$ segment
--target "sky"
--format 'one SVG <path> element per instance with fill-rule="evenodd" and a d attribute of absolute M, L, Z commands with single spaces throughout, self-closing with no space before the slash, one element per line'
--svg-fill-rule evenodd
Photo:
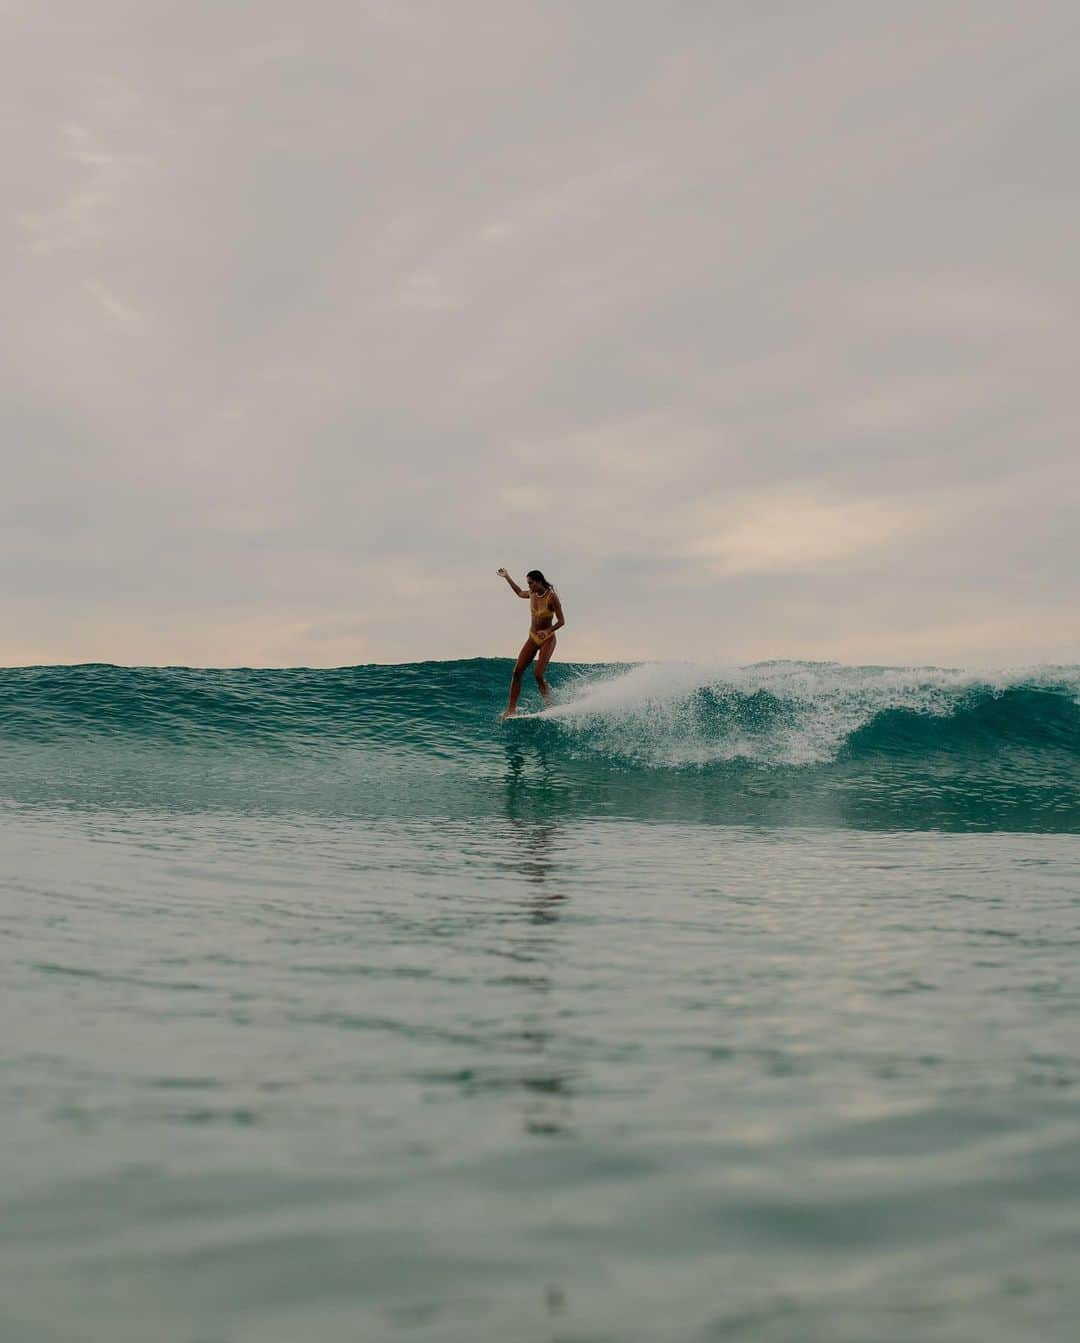
<path fill-rule="evenodd" d="M 539 567 L 558 585 L 568 621 L 556 656 L 574 661 L 665 659 L 729 663 L 771 658 L 977 665 L 1080 661 L 1080 268 L 1079 264 L 1080 7 L 1072 0 L 648 0 L 0 0 L 0 139 L 5 167 L 0 232 L 0 437 L 4 458 L 0 662 L 316 666 L 516 654 L 528 617 L 494 572 Z"/>

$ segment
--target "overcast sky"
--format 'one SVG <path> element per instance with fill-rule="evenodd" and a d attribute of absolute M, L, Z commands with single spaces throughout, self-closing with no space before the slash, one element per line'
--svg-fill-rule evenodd
<path fill-rule="evenodd" d="M 820 658 L 901 663 L 1080 661 L 1080 316 L 1080 7 L 1075 0 L 571 0 L 0 0 L 3 179 L 0 439 L 4 449 L 0 661 L 319 665 L 516 653 L 528 616 L 494 574 L 540 566 L 558 583 L 569 621 L 558 655 L 571 660 Z"/>

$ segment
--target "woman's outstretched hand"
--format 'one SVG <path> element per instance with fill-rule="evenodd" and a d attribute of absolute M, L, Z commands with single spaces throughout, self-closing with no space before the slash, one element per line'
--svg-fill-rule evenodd
<path fill-rule="evenodd" d="M 504 579 L 509 577 L 508 571 L 503 567 L 502 567 L 497 570 L 497 576 L 503 577 Z"/>

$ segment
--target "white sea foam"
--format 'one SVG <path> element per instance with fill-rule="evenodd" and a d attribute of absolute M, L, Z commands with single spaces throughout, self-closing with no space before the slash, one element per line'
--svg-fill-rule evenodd
<path fill-rule="evenodd" d="M 906 710 L 925 716 L 948 717 L 978 694 L 997 696 L 1012 688 L 1055 689 L 1080 700 L 1080 669 L 1073 667 L 1024 667 L 988 670 L 923 667 L 853 667 L 830 663 L 775 662 L 739 667 L 678 663 L 647 663 L 616 674 L 582 678 L 547 715 L 582 744 L 619 758 L 661 766 L 703 765 L 739 759 L 773 765 L 809 765 L 832 761 L 852 734 L 888 710 Z"/>

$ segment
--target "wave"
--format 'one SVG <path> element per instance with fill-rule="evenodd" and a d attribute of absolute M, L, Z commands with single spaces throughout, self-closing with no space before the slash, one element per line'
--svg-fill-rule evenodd
<path fill-rule="evenodd" d="M 567 733 L 580 735 L 592 748 L 653 767 L 681 768 L 742 760 L 763 765 L 800 767 L 825 764 L 849 753 L 952 750 L 963 744 L 990 746 L 996 741 L 1080 749 L 1080 669 L 1064 667 L 978 673 L 952 669 L 868 667 L 782 662 L 731 669 L 712 669 L 691 665 L 649 664 L 583 684 L 549 715 Z"/>
<path fill-rule="evenodd" d="M 510 668 L 502 659 L 315 670 L 124 668 L 104 664 L 0 670 L 0 797 L 16 805 L 235 807 L 407 815 L 419 811 L 447 813 L 529 803 L 541 811 L 624 813 L 667 819 L 1080 830 L 1080 668 L 1067 666 L 976 671 L 927 667 L 852 667 L 829 663 L 776 662 L 728 668 L 675 664 L 559 666 L 550 673 L 557 703 L 541 716 L 499 724 Z"/>

